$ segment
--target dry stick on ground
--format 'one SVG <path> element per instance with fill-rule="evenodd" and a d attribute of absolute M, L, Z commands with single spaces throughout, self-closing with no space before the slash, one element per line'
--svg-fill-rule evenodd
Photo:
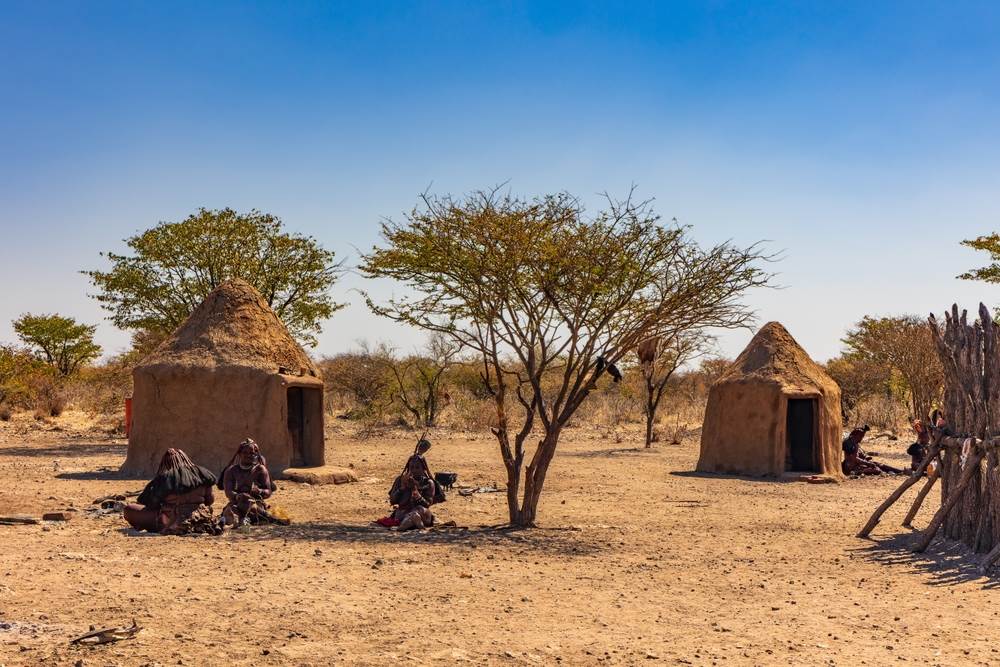
<path fill-rule="evenodd" d="M 963 496 L 964 491 L 971 481 L 984 455 L 978 451 L 971 454 L 967 462 L 961 478 L 955 489 L 951 491 L 947 500 L 938 510 L 928 527 L 911 551 L 917 552 L 923 552 L 930 544 L 948 513 Z"/>
<path fill-rule="evenodd" d="M 943 432 L 939 431 L 935 436 L 935 440 L 930 450 L 924 458 L 919 467 L 877 508 L 863 528 L 858 532 L 857 537 L 866 538 L 880 521 L 881 517 L 908 489 L 919 481 L 930 462 L 937 458 L 940 448 L 940 440 L 943 436 Z"/>
<path fill-rule="evenodd" d="M 912 522 L 919 510 L 924 500 L 931 489 L 941 476 L 939 471 L 936 467 L 930 475 L 925 484 L 918 493 L 901 526 L 909 528 L 912 527 Z"/>

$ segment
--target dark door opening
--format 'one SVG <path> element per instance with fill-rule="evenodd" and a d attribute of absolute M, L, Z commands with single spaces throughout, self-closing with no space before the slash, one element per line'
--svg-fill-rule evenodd
<path fill-rule="evenodd" d="M 306 467 L 324 465 L 324 449 L 322 406 L 322 389 L 292 386 L 287 389 L 287 423 L 291 447 L 290 466 L 295 467 Z"/>
<path fill-rule="evenodd" d="M 792 471 L 811 472 L 817 471 L 815 451 L 816 430 L 815 426 L 816 410 L 816 399 L 788 399 L 787 404 L 786 434 L 787 442 L 786 470 Z"/>

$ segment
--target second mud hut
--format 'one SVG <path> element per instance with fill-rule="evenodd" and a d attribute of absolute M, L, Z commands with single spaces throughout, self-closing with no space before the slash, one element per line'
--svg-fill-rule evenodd
<path fill-rule="evenodd" d="M 816 473 L 840 477 L 840 447 L 842 426 L 840 389 L 836 382 L 806 353 L 779 322 L 770 322 L 759 331 L 736 360 L 710 388 L 702 432 L 700 455 L 697 467 L 698 471 L 759 476 L 778 476 L 788 472 Z"/>

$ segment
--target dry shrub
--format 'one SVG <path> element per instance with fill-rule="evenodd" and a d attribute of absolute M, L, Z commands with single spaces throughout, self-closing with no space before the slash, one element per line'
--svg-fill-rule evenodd
<path fill-rule="evenodd" d="M 31 392 L 34 398 L 32 406 L 34 410 L 36 418 L 57 417 L 61 415 L 67 406 L 67 393 L 63 384 L 59 378 L 51 374 L 43 374 L 31 379 Z"/>
<path fill-rule="evenodd" d="M 470 393 L 451 391 L 452 402 L 445 416 L 446 425 L 463 430 L 484 431 L 497 425 L 497 414 L 495 402 L 490 398 L 480 398 Z"/>
<path fill-rule="evenodd" d="M 345 417 L 377 423 L 392 402 L 391 350 L 383 344 L 373 349 L 363 344 L 359 351 L 324 358 L 318 364 L 324 381 L 327 398 L 327 409 L 347 408 Z"/>
<path fill-rule="evenodd" d="M 848 426 L 867 424 L 874 429 L 899 433 L 907 430 L 908 418 L 907 408 L 898 399 L 884 395 L 870 395 L 858 401 L 848 416 Z"/>

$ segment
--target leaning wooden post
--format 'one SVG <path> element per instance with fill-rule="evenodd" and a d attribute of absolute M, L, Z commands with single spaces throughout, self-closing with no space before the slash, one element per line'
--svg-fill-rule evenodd
<path fill-rule="evenodd" d="M 901 484 L 875 511 L 862 529 L 856 535 L 861 538 L 867 538 L 880 520 L 882 515 L 912 486 L 922 478 L 923 474 L 930 462 L 936 458 L 940 449 L 940 440 L 943 434 L 938 434 L 933 445 L 917 469 L 905 480 Z"/>
<path fill-rule="evenodd" d="M 965 489 L 971 481 L 983 457 L 982 453 L 976 451 L 967 461 L 961 479 L 954 489 L 950 491 L 948 499 L 938 510 L 917 544 L 913 547 L 912 552 L 922 552 L 927 548 L 933 539 L 945 518 L 958 501 L 962 498 Z"/>
<path fill-rule="evenodd" d="M 993 547 L 991 551 L 984 556 L 980 564 L 981 569 L 985 573 L 1000 557 L 1000 544 L 998 544 Z"/>
<path fill-rule="evenodd" d="M 925 484 L 921 489 L 915 499 L 901 526 L 908 528 L 912 527 L 912 522 L 919 510 L 924 500 L 929 492 L 940 477 L 939 467 L 935 467 L 928 478 Z"/>

